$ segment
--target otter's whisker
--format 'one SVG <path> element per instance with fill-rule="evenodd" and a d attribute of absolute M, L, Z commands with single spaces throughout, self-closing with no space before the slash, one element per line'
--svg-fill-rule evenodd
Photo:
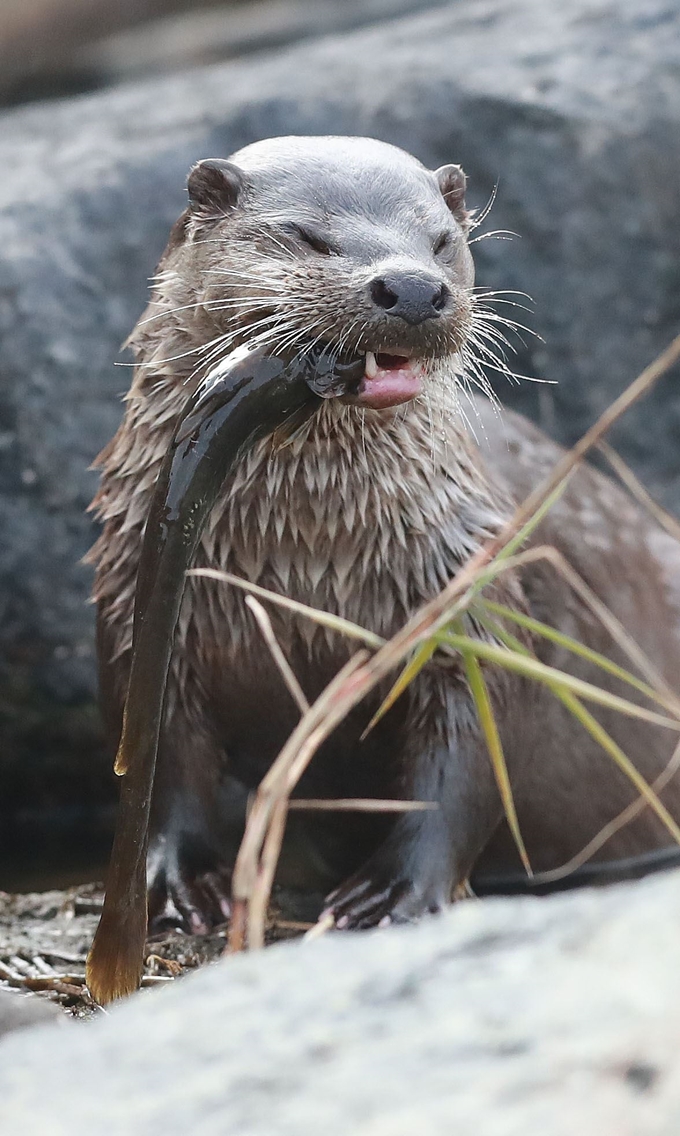
<path fill-rule="evenodd" d="M 509 367 L 505 360 L 495 354 L 486 346 L 477 339 L 472 332 L 469 338 L 469 346 L 465 353 L 466 362 L 477 365 L 481 367 L 486 366 L 503 374 L 512 381 L 518 381 L 518 377 Z"/>
<path fill-rule="evenodd" d="M 128 363 L 122 362 L 115 364 L 121 366 L 134 366 L 140 369 L 147 368 L 154 368 L 158 366 L 177 361 L 202 352 L 205 350 L 206 345 L 199 345 L 184 352 L 171 356 L 160 359 L 152 356 L 149 360 L 145 360 L 135 363 Z M 208 346 L 224 338 L 219 336 L 209 342 Z"/>
<path fill-rule="evenodd" d="M 472 326 L 480 326 L 492 331 L 496 334 L 508 332 L 517 334 L 518 338 L 527 334 L 540 341 L 541 336 L 514 320 L 508 320 L 504 317 L 480 307 L 472 309 L 470 320 Z"/>
<path fill-rule="evenodd" d="M 496 182 L 486 203 L 479 213 L 472 211 L 472 219 L 470 225 L 470 232 L 474 231 L 482 224 L 489 214 L 496 200 L 498 189 L 498 182 Z"/>
<path fill-rule="evenodd" d="M 504 324 L 512 328 L 517 327 L 539 339 L 540 337 L 537 332 L 533 329 L 495 310 L 482 301 L 488 298 L 473 296 L 471 314 L 473 319 L 479 315 L 488 320 Z M 510 303 L 509 301 L 497 300 L 492 299 L 491 303 Z M 513 304 L 511 306 L 524 307 L 523 305 Z"/>
<path fill-rule="evenodd" d="M 494 354 L 498 353 L 501 358 L 506 359 L 506 350 L 514 355 L 514 349 L 506 337 L 501 333 L 497 333 L 489 329 L 485 324 L 480 321 L 479 323 L 473 323 L 470 333 L 477 344 L 486 343 L 487 349 L 491 349 Z M 525 347 L 524 341 L 518 336 Z"/>
<path fill-rule="evenodd" d="M 467 241 L 469 245 L 488 239 L 511 240 L 514 238 L 519 237 L 519 234 L 510 230 L 501 230 L 503 229 L 486 232 Z"/>
<path fill-rule="evenodd" d="M 166 318 L 181 312 L 203 308 L 210 312 L 219 311 L 231 306 L 244 308 L 244 298 L 214 300 L 204 299 L 188 304 L 179 305 L 171 308 L 161 307 L 159 311 L 139 321 L 137 326 L 141 327 L 162 318 Z M 248 308 L 271 306 L 274 301 L 273 297 L 268 296 L 254 297 L 248 296 Z"/>
<path fill-rule="evenodd" d="M 491 298 L 496 302 L 511 302 L 504 299 L 504 297 L 511 296 L 517 296 L 527 300 L 533 304 L 533 297 L 529 294 L 523 291 L 515 289 L 489 289 L 484 286 L 474 286 L 471 291 L 474 300 L 481 300 Z"/>
<path fill-rule="evenodd" d="M 498 402 L 497 396 L 478 360 L 471 351 L 472 344 L 464 348 L 461 354 L 462 370 L 459 380 L 463 389 L 468 391 L 471 399 L 470 383 L 480 389 L 491 401 Z"/>

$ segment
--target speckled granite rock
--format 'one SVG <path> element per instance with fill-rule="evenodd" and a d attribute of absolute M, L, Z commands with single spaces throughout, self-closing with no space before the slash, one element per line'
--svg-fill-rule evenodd
<path fill-rule="evenodd" d="M 678 996 L 680 873 L 636 884 L 548 899 L 471 901 L 415 927 L 278 946 L 258 954 L 226 960 L 165 989 L 139 995 L 98 1022 L 16 1033 L 0 1041 L 0 1128 L 24 1136 L 186 1136 L 414 1136 L 535 1136 L 676 1136 L 680 1125 L 680 1000 Z"/>
<path fill-rule="evenodd" d="M 57 1005 L 45 999 L 33 995 L 10 991 L 0 991 L 0 1036 L 22 1029 L 55 1021 L 62 1022 L 66 1020 Z"/>

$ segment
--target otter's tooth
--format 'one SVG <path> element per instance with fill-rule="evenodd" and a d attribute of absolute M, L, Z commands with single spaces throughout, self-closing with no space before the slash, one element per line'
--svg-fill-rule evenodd
<path fill-rule="evenodd" d="M 366 355 L 366 364 L 365 373 L 368 378 L 374 378 L 377 374 L 378 369 L 375 354 L 367 350 Z"/>

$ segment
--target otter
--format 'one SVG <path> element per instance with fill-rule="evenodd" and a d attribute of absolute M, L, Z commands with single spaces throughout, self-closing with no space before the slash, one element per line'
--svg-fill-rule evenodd
<path fill-rule="evenodd" d="M 478 372 L 495 328 L 486 322 L 475 290 L 465 173 L 455 164 L 432 171 L 393 145 L 365 138 L 289 137 L 256 142 L 226 159 L 200 161 L 188 174 L 188 206 L 173 228 L 153 283 L 152 299 L 128 340 L 137 360 L 122 426 L 98 459 L 103 477 L 92 507 L 104 526 L 92 553 L 102 705 L 113 745 L 118 741 L 130 667 L 134 597 L 142 534 L 160 467 L 183 408 L 211 366 L 239 346 L 303 354 L 321 345 L 338 359 L 364 358 L 361 379 L 340 398 L 326 399 L 283 445 L 270 436 L 259 441 L 226 478 L 195 557 L 195 567 L 217 567 L 390 637 L 493 535 L 561 453 L 535 426 L 477 396 L 465 412 L 460 391 Z M 435 656 L 373 730 L 361 739 L 386 690 L 382 689 L 349 715 L 320 749 L 296 790 L 299 796 L 425 799 L 439 807 L 396 816 L 298 813 L 290 820 L 284 869 L 291 881 L 331 889 L 327 903 L 338 927 L 360 928 L 415 918 L 448 905 L 457 886 L 472 875 L 512 874 L 518 863 L 469 688 L 456 661 Z M 299 711 L 237 590 L 192 575 L 181 608 L 169 677 L 152 810 L 147 873 L 151 921 L 203 932 L 228 916 L 231 873 L 249 791 L 257 786 L 297 722 Z M 512 782 L 522 833 L 533 868 L 548 871 L 571 858 L 636 796 L 631 784 L 566 709 L 544 688 L 491 667 L 485 674 Z M 680 547 L 603 474 L 584 464 L 533 539 L 560 549 L 672 684 L 680 666 Z M 548 562 L 536 562 L 497 580 L 494 598 L 537 617 L 626 665 L 593 615 Z M 275 607 L 270 613 L 276 635 L 309 701 L 314 699 L 348 659 L 353 645 L 334 632 Z M 664 769 L 676 740 L 673 732 L 599 709 L 596 716 L 649 781 Z M 654 852 L 670 842 L 662 822 L 647 808 L 606 842 L 598 855 L 609 861 Z M 557 646 L 540 640 L 532 645 L 542 660 L 618 691 L 618 682 Z M 662 798 L 675 817 L 680 816 L 680 784 L 672 780 Z"/>

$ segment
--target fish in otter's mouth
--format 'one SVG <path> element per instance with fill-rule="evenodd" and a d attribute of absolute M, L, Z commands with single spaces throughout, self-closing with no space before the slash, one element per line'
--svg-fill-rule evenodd
<path fill-rule="evenodd" d="M 321 356 L 316 365 L 315 378 L 310 384 L 317 395 L 323 398 L 340 398 L 344 403 L 377 410 L 393 407 L 412 400 L 420 394 L 424 368 L 423 361 L 410 355 L 406 349 L 397 351 L 367 352 L 352 359 L 342 360 Z"/>

